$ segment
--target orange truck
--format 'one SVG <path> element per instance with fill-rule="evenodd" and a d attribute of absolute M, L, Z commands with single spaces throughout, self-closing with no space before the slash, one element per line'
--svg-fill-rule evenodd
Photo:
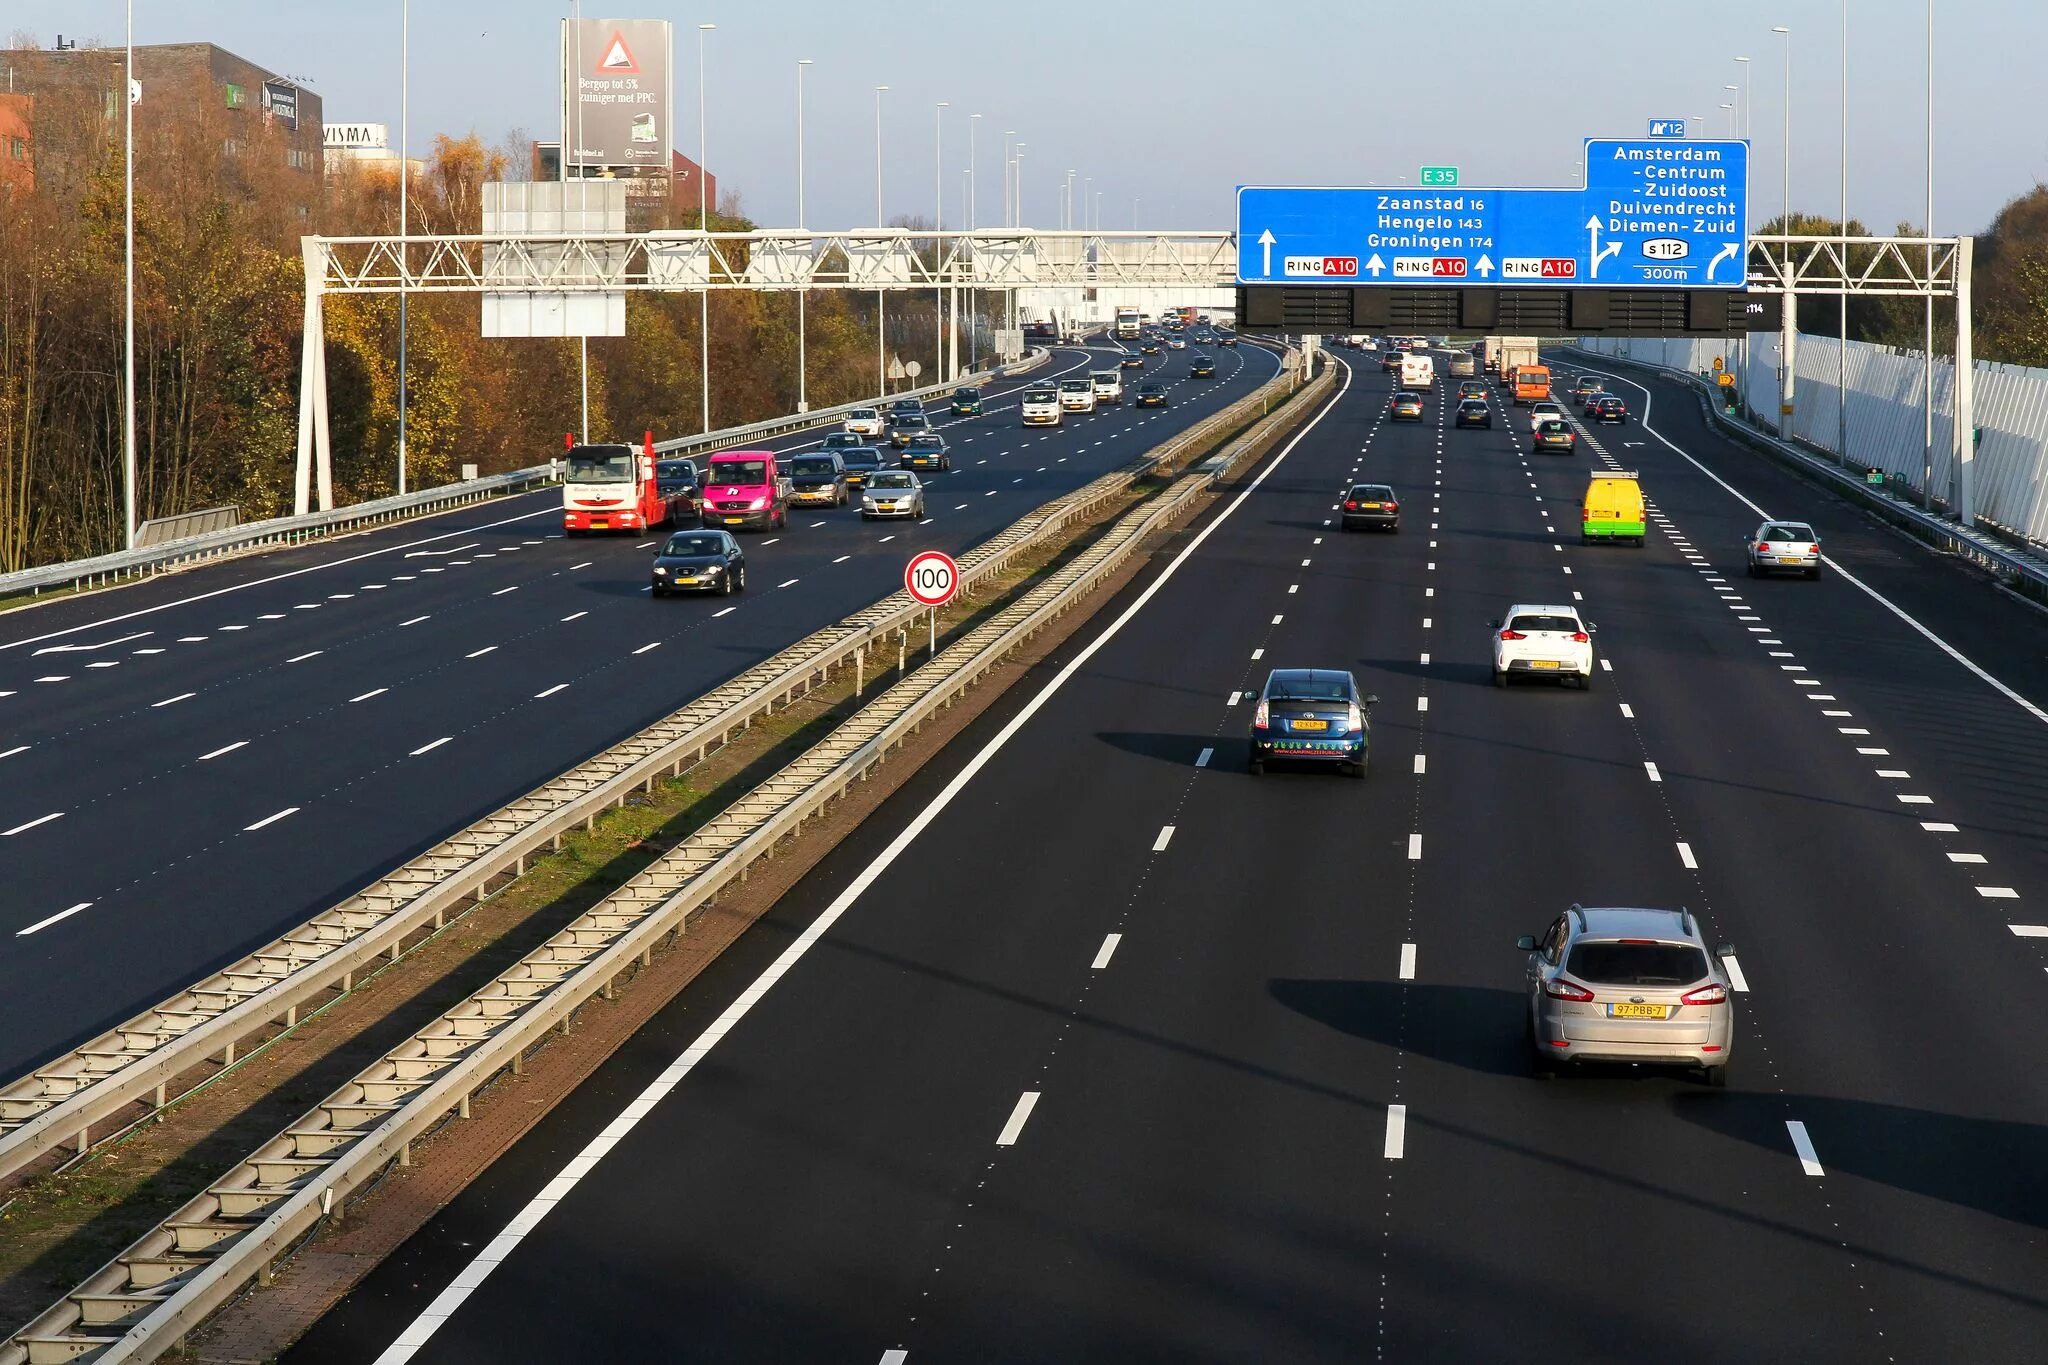
<path fill-rule="evenodd" d="M 1517 407 L 1551 399 L 1551 374 L 1547 367 L 1540 364 L 1522 364 L 1514 367 L 1512 382 L 1513 404 Z"/>

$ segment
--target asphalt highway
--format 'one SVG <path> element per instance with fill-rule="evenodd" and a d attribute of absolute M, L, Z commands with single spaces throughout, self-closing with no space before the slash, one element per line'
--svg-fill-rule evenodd
<path fill-rule="evenodd" d="M 255 556 L 0 617 L 0 959 L 0 1074 L 18 1075 L 327 908 L 420 851 L 772 654 L 897 588 L 908 556 L 927 547 L 963 552 L 1047 500 L 1126 462 L 1273 375 L 1275 353 L 1250 345 L 1220 351 L 1215 379 L 1192 379 L 1186 352 L 1166 352 L 1125 377 L 1165 379 L 1169 408 L 1108 407 L 1051 429 L 1021 427 L 1017 394 L 1025 384 L 1104 366 L 1104 352 L 1064 347 L 1039 372 L 992 385 L 983 417 L 956 420 L 933 408 L 956 459 L 953 473 L 930 478 L 926 522 L 862 522 L 856 509 L 797 509 L 786 530 L 743 534 L 749 589 L 733 599 L 648 600 L 648 563 L 660 535 L 562 538 L 559 489 L 515 497 L 281 553 Z M 817 445 L 816 432 L 762 443 L 781 450 Z"/>
<path fill-rule="evenodd" d="M 1448 430 L 1441 386 L 1419 425 L 1383 420 L 1391 383 L 1368 358 L 1311 428 L 1266 462 L 889 803 L 622 1052 L 325 1319 L 292 1360 L 1119 1361 L 1494 1361 L 1562 1351 L 1589 1360 L 2036 1361 L 2048 1336 L 2048 1084 L 2039 1065 L 2048 960 L 2048 664 L 2043 617 L 1709 433 L 1684 390 L 1620 383 L 1632 420 L 1588 432 L 1575 456 L 1532 455 L 1526 413 L 1498 403 L 1492 431 Z M 1539 933 L 1571 902 L 1689 907 L 1732 953 L 1737 1025 L 1730 1087 L 1626 1067 L 1539 1081 L 1524 1056 L 1521 933 Z M 1283 666 L 1350 668 L 1375 695 L 1371 778 L 1245 768 L 1250 691 Z M 1488 622 L 1512 602 L 1572 602 L 1598 627 L 1593 688 L 1491 687 Z M 1654 509 L 1648 545 L 1582 547 L 1575 522 L 1588 468 L 1638 468 Z M 1768 513 L 1816 521 L 1830 559 L 1820 582 L 1746 579 L 1738 540 Z M 1391 482 L 1405 506 L 1399 535 L 1339 532 L 1335 504 L 1353 478 Z"/>

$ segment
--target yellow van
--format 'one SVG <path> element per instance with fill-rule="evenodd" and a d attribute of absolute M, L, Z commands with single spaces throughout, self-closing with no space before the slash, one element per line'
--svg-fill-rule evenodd
<path fill-rule="evenodd" d="M 1646 531 L 1643 497 L 1635 471 L 1594 472 L 1591 476 L 1582 507 L 1582 543 L 1590 543 L 1596 540 L 1632 540 L 1637 546 L 1644 543 Z"/>

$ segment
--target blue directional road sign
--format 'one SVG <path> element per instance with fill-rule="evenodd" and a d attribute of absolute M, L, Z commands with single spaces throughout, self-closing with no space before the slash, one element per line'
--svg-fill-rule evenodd
<path fill-rule="evenodd" d="M 1648 136 L 1653 139 L 1682 139 L 1686 137 L 1688 124 L 1686 118 L 1676 119 L 1652 119 L 1648 121 Z"/>
<path fill-rule="evenodd" d="M 1488 283 L 1578 287 L 1744 288 L 1746 280 L 1747 142 L 1588 139 L 1583 189 L 1290 188 L 1241 186 L 1238 190 L 1238 282 L 1246 284 L 1302 283 L 1432 285 Z"/>

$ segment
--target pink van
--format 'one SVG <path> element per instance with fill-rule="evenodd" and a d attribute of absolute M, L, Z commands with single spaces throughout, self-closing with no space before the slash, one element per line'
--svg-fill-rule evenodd
<path fill-rule="evenodd" d="M 776 452 L 761 450 L 720 451 L 710 455 L 704 478 L 702 504 L 702 521 L 705 526 L 779 528 L 787 524 L 787 487 L 780 475 Z"/>

